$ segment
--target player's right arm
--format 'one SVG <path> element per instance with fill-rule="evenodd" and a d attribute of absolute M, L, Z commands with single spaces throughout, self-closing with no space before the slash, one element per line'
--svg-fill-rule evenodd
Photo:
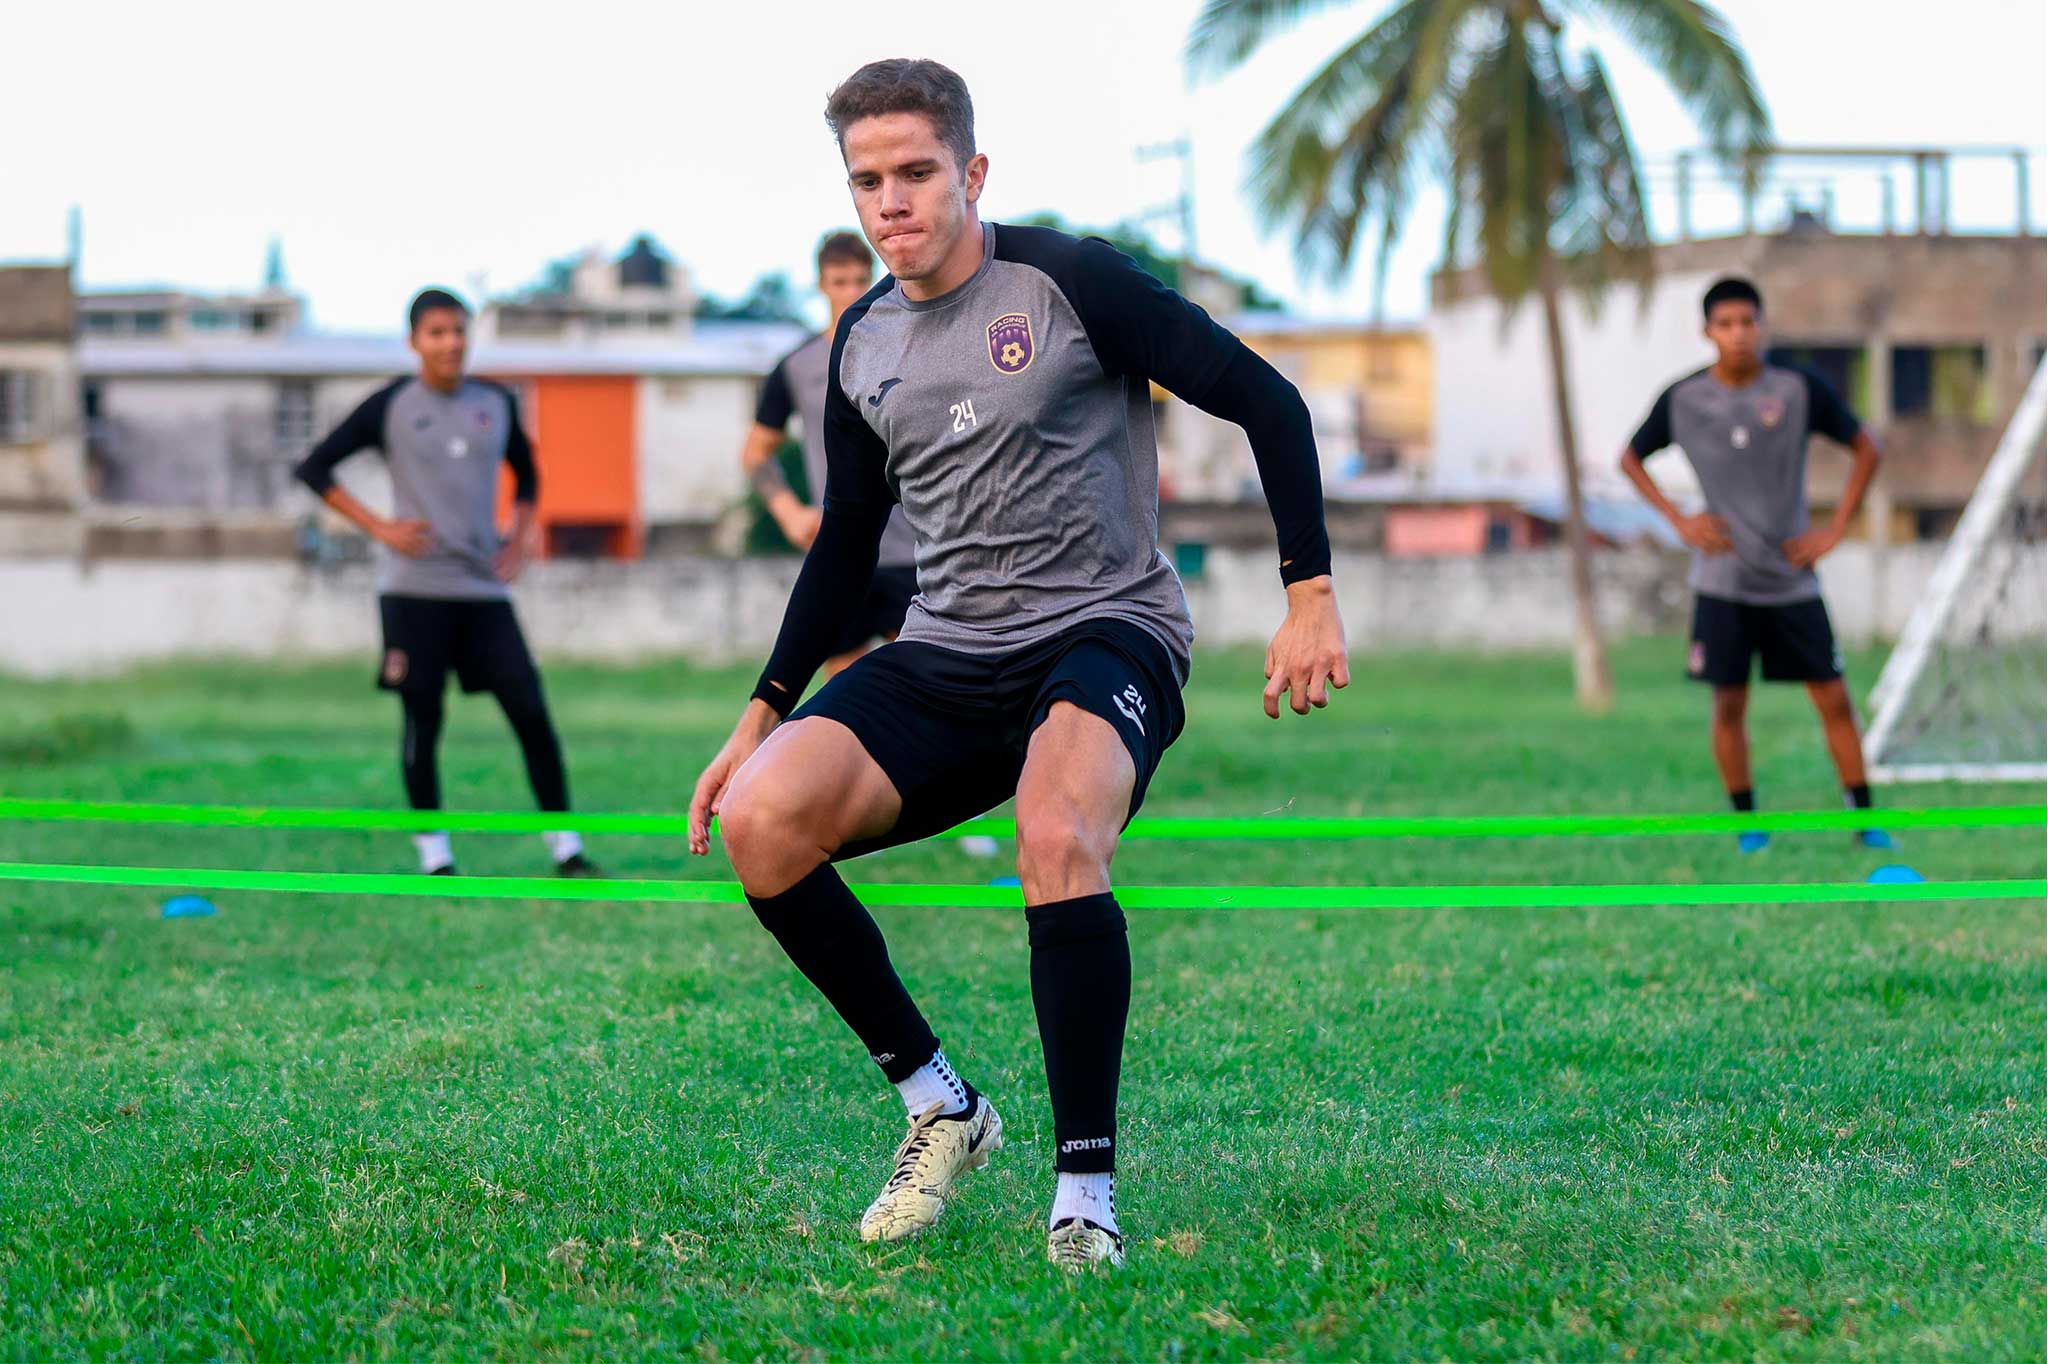
<path fill-rule="evenodd" d="M 757 411 L 742 448 L 741 465 L 751 488 L 758 494 L 785 537 L 799 550 L 808 550 L 818 534 L 822 515 L 817 508 L 806 505 L 789 487 L 776 456 L 784 440 L 787 424 L 796 407 L 790 387 L 786 358 L 764 379 L 757 402 Z"/>
<path fill-rule="evenodd" d="M 691 801 L 689 835 L 690 851 L 699 856 L 708 854 L 710 823 L 734 774 L 792 710 L 834 644 L 841 624 L 857 610 L 869 590 L 894 497 L 883 474 L 887 448 L 845 397 L 839 378 L 839 353 L 852 321 L 843 318 L 829 373 L 825 420 L 827 479 L 819 529 L 798 576 L 773 651 L 730 738 L 701 774 Z"/>
<path fill-rule="evenodd" d="M 1649 504 L 1666 518 L 1687 545 L 1710 555 L 1730 552 L 1733 547 L 1725 520 L 1708 512 L 1689 515 L 1679 510 L 1660 489 L 1646 467 L 1645 459 L 1671 444 L 1670 419 L 1671 390 L 1666 389 L 1623 451 L 1620 462 L 1621 471 Z"/>
<path fill-rule="evenodd" d="M 431 547 L 432 527 L 424 520 L 395 520 L 379 516 L 335 481 L 334 469 L 346 458 L 364 448 L 382 448 L 385 415 L 392 394 L 399 385 L 395 383 L 373 393 L 319 443 L 294 469 L 295 476 L 332 508 L 377 541 L 408 557 L 423 557 Z"/>

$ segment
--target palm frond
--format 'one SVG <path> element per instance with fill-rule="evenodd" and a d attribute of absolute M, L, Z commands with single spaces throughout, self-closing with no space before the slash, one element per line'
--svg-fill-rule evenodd
<path fill-rule="evenodd" d="M 1730 160 L 1756 154 L 1772 144 L 1771 122 L 1747 58 L 1724 17 L 1704 0 L 1560 0 L 1569 10 L 1607 23 L 1644 58 L 1672 88 L 1718 154 Z"/>
<path fill-rule="evenodd" d="M 1317 11 L 1348 0 L 1207 0 L 1191 26 L 1182 57 L 1189 73 L 1196 77 L 1222 74 L 1245 62 L 1261 45 Z"/>

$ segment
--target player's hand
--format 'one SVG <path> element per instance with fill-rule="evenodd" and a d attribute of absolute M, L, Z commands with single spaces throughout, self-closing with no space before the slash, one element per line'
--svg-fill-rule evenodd
<path fill-rule="evenodd" d="M 509 584 L 516 580 L 528 561 L 528 547 L 521 537 L 514 536 L 501 546 L 494 557 L 494 572 L 499 580 Z"/>
<path fill-rule="evenodd" d="M 383 521 L 374 535 L 379 541 L 400 554 L 415 559 L 424 557 L 431 549 L 433 536 L 431 523 L 418 519 Z"/>
<path fill-rule="evenodd" d="M 710 822 L 719 812 L 723 796 L 733 776 L 761 745 L 780 722 L 780 717 L 762 701 L 753 698 L 749 703 L 732 735 L 700 775 L 690 804 L 688 841 L 690 853 L 701 857 L 709 853 Z"/>
<path fill-rule="evenodd" d="M 822 511 L 816 507 L 800 504 L 777 517 L 778 525 L 785 537 L 797 549 L 807 551 L 815 540 L 822 522 Z"/>
<path fill-rule="evenodd" d="M 1732 552 L 1733 546 L 1726 521 L 1721 517 L 1705 512 L 1681 517 L 1673 524 L 1685 544 L 1706 554 L 1713 555 Z"/>
<path fill-rule="evenodd" d="M 1805 568 L 1811 566 L 1839 545 L 1843 535 L 1831 527 L 1823 527 L 1809 530 L 1784 542 L 1783 550 L 1788 561 L 1796 567 Z"/>
<path fill-rule="evenodd" d="M 1350 681 L 1344 633 L 1331 578 L 1325 575 L 1287 585 L 1289 611 L 1267 652 L 1264 707 L 1269 718 L 1279 718 L 1279 699 L 1284 693 L 1295 713 L 1306 715 L 1311 708 L 1327 707 L 1330 687 L 1344 688 Z"/>

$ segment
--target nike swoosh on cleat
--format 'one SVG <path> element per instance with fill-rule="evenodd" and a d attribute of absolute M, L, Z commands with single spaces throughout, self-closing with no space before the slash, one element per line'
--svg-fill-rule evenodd
<path fill-rule="evenodd" d="M 891 378 L 882 382 L 875 394 L 871 395 L 868 399 L 869 405 L 877 410 L 892 388 L 903 382 L 900 378 Z"/>

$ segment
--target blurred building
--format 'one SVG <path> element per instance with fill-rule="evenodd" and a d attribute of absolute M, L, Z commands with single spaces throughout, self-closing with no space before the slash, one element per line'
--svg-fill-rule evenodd
<path fill-rule="evenodd" d="M 80 407 L 74 307 L 70 265 L 0 267 L 0 554 L 64 553 L 75 549 L 78 539 L 78 512 L 86 497 L 85 446 Z"/>
<path fill-rule="evenodd" d="M 485 304 L 477 318 L 476 331 L 479 341 L 537 340 L 571 344 L 644 344 L 682 341 L 690 332 L 696 299 L 686 271 L 671 260 L 643 233 L 617 261 L 594 247 L 572 260 L 551 265 L 541 285 Z"/>
<path fill-rule="evenodd" d="M 417 367 L 403 335 L 351 336 L 304 330 L 301 301 L 281 289 L 247 297 L 164 293 L 94 294 L 82 299 L 78 350 L 96 504 L 88 539 L 95 553 L 292 553 L 313 503 L 290 471 L 312 444 L 376 387 Z M 720 518 L 747 495 L 736 461 L 762 375 L 804 335 L 794 324 L 691 320 L 687 281 L 642 237 L 616 262 L 582 257 L 552 284 L 483 306 L 473 340 L 471 371 L 510 384 L 519 395 L 542 472 L 540 521 L 548 554 L 632 558 L 650 547 L 701 548 Z M 341 478 L 374 505 L 387 505 L 388 484 L 373 454 L 344 465 Z"/>
<path fill-rule="evenodd" d="M 1598 308 L 1571 296 L 1564 309 L 1572 395 L 1588 497 L 1598 504 L 1637 500 L 1617 469 L 1618 455 L 1662 388 L 1714 359 L 1701 331 L 1700 298 L 1714 279 L 1733 273 L 1753 279 L 1764 296 L 1774 358 L 1806 365 L 1828 377 L 1879 435 L 1888 455 L 1868 504 L 1867 532 L 1881 541 L 1945 536 L 1970 494 L 2044 349 L 2044 239 L 2032 227 L 2026 159 L 2002 152 L 1992 166 L 2017 179 L 2012 217 L 1964 224 L 1948 205 L 1950 152 L 1935 149 L 1779 152 L 1761 190 L 1737 194 L 1727 206 L 1726 236 L 1699 235 L 1708 207 L 1682 163 L 1676 209 L 1682 239 L 1656 247 L 1656 278 L 1648 293 L 1617 285 Z M 1559 497 L 1561 482 L 1549 364 L 1537 299 L 1511 310 L 1490 293 L 1476 270 L 1439 274 L 1427 329 L 1436 349 L 1436 432 L 1433 486 L 1440 495 L 1521 504 Z M 1810 463 L 1810 495 L 1822 513 L 1839 497 L 1850 461 L 1823 440 Z M 1674 453 L 1652 467 L 1673 492 L 1696 492 L 1686 461 Z M 1897 207 L 1909 180 L 1915 211 L 1909 220 Z"/>

